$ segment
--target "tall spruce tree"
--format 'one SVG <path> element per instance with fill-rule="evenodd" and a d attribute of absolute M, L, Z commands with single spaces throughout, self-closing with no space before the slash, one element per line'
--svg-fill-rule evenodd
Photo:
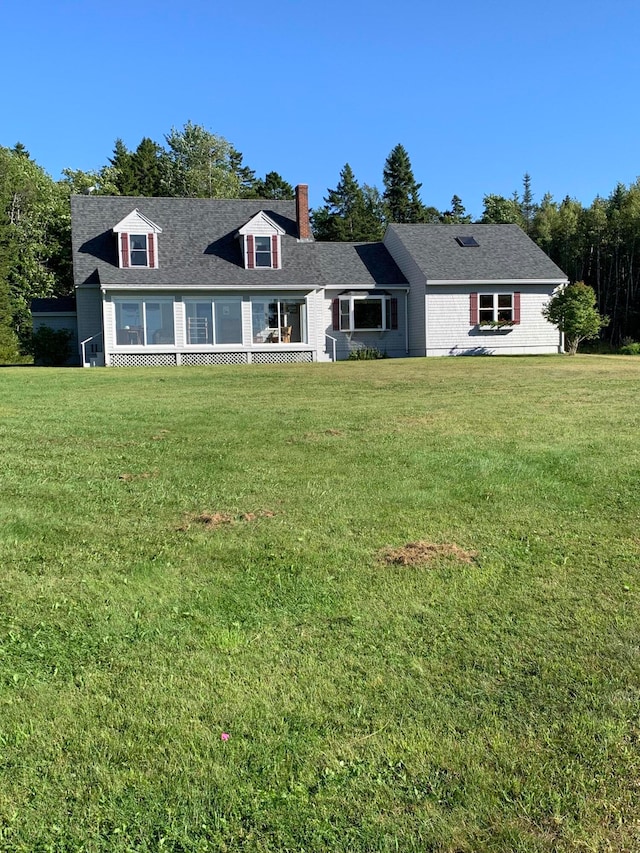
<path fill-rule="evenodd" d="M 440 221 L 445 224 L 467 224 L 471 222 L 471 216 L 466 214 L 466 209 L 459 196 L 454 194 L 451 200 L 451 205 L 450 210 L 444 211 L 440 216 Z"/>
<path fill-rule="evenodd" d="M 313 229 L 317 240 L 346 242 L 351 241 L 373 241 L 381 239 L 382 229 L 381 208 L 379 194 L 374 188 L 366 187 L 366 191 L 359 184 L 348 162 L 340 172 L 340 179 L 335 189 L 328 190 L 324 206 L 312 212 L 311 219 Z"/>
<path fill-rule="evenodd" d="M 290 200 L 295 197 L 294 190 L 291 184 L 286 181 L 278 172 L 273 171 L 266 174 L 264 179 L 257 179 L 254 181 L 250 191 L 243 195 L 244 197 L 251 198 L 257 198 L 277 200 Z"/>
<path fill-rule="evenodd" d="M 528 172 L 523 175 L 523 190 L 522 197 L 520 201 L 520 207 L 523 223 L 523 227 L 527 234 L 531 236 L 533 229 L 533 224 L 537 206 L 535 204 L 533 200 L 533 195 L 531 187 L 531 178 Z"/>
<path fill-rule="evenodd" d="M 383 178 L 384 188 L 383 199 L 387 212 L 387 221 L 401 223 L 415 223 L 424 222 L 428 217 L 419 195 L 422 184 L 415 181 L 409 156 L 403 145 L 398 144 L 392 150 L 386 160 L 383 171 Z"/>

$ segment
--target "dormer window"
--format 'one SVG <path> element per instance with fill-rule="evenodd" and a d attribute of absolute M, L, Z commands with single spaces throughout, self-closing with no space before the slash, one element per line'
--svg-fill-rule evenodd
<path fill-rule="evenodd" d="M 272 253 L 271 238 L 267 236 L 255 236 L 255 267 L 272 267 Z"/>
<path fill-rule="evenodd" d="M 118 255 L 119 267 L 124 269 L 133 267 L 154 269 L 158 267 L 158 236 L 163 230 L 136 209 L 112 229 L 118 238 Z"/>
<path fill-rule="evenodd" d="M 149 266 L 148 260 L 147 243 L 147 235 L 130 235 L 129 243 L 130 249 L 130 262 L 131 266 Z"/>
<path fill-rule="evenodd" d="M 241 243 L 245 269 L 281 269 L 281 242 L 285 231 L 264 212 L 260 211 L 239 229 L 238 234 Z"/>

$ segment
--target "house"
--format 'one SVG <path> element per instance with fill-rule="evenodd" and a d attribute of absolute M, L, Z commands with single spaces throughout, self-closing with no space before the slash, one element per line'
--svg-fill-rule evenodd
<path fill-rule="evenodd" d="M 70 332 L 69 346 L 70 356 L 68 362 L 69 366 L 78 364 L 79 341 L 77 335 L 77 320 L 76 301 L 74 297 L 45 298 L 33 299 L 31 303 L 31 309 L 33 321 L 33 331 L 37 332 L 40 327 L 45 326 L 55 331 L 66 330 Z"/>
<path fill-rule="evenodd" d="M 542 316 L 542 309 L 556 290 L 568 284 L 567 277 L 517 225 L 421 225 L 391 224 L 385 233 L 384 244 L 409 282 L 409 354 L 413 356 L 491 354 L 540 354 L 563 352 L 563 342 L 560 332 Z"/>
<path fill-rule="evenodd" d="M 390 357 L 487 353 L 546 353 L 562 351 L 562 336 L 541 315 L 542 306 L 567 277 L 516 225 L 389 225 L 381 243 L 315 243 L 310 229 L 307 186 L 299 185 L 295 201 L 275 201 L 77 196 L 72 198 L 73 255 L 80 363 L 120 366 L 310 362 L 346 359 L 355 348 L 374 348 Z"/>

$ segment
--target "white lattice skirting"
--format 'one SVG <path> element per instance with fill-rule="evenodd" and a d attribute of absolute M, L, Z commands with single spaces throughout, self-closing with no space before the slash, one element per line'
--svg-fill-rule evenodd
<path fill-rule="evenodd" d="M 177 362 L 175 353 L 111 353 L 111 365 L 115 367 L 149 367 L 176 366 Z"/>
<path fill-rule="evenodd" d="M 153 367 L 176 366 L 178 362 L 177 353 L 112 353 L 110 361 L 112 367 Z M 230 365 L 245 364 L 249 362 L 249 352 L 189 352 L 180 354 L 180 361 L 182 365 L 190 366 L 199 365 Z M 258 364 L 312 363 L 313 359 L 311 351 L 271 351 L 267 352 L 251 352 L 251 363 Z"/>
<path fill-rule="evenodd" d="M 183 365 L 191 366 L 194 365 L 227 365 L 246 364 L 248 360 L 246 352 L 234 352 L 198 353 L 190 352 L 181 354 L 181 361 Z"/>
<path fill-rule="evenodd" d="M 274 364 L 297 363 L 309 363 L 313 361 L 311 351 L 299 351 L 285 352 L 256 352 L 252 353 L 252 363 L 257 364 Z"/>

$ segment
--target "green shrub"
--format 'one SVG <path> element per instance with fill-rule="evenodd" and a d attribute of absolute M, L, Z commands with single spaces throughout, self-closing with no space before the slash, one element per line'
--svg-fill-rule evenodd
<path fill-rule="evenodd" d="M 363 347 L 353 350 L 349 354 L 349 360 L 374 360 L 386 358 L 387 356 L 386 352 L 382 352 L 378 349 L 374 347 Z"/>
<path fill-rule="evenodd" d="M 640 355 L 640 343 L 636 342 L 632 342 L 622 346 L 619 351 L 621 354 L 628 355 Z"/>
<path fill-rule="evenodd" d="M 66 364 L 70 356 L 70 344 L 73 336 L 70 330 L 65 329 L 55 330 L 43 324 L 34 332 L 31 339 L 31 348 L 35 363 L 46 366 L 60 366 Z"/>

